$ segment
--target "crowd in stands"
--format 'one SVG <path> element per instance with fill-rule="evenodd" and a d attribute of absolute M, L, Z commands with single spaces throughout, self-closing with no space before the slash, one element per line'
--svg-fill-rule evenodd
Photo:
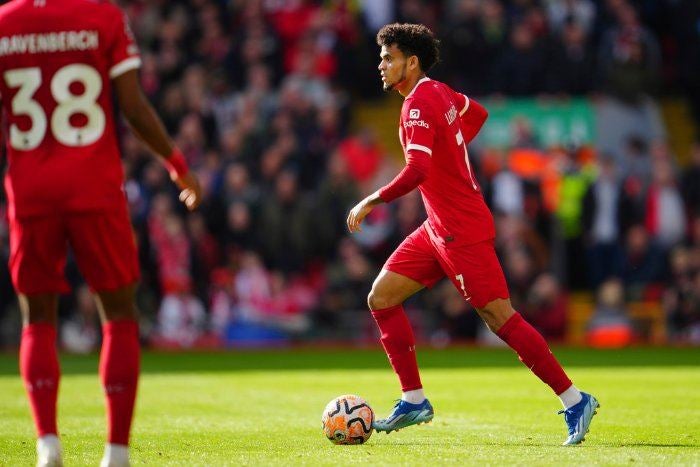
<path fill-rule="evenodd" d="M 654 114 L 654 97 L 671 93 L 683 96 L 700 122 L 700 8 L 695 0 L 636 2 L 629 0 L 219 0 L 159 1 L 121 1 L 142 50 L 142 87 L 203 184 L 204 202 L 198 212 L 185 213 L 163 167 L 125 126 L 121 130 L 127 194 L 140 253 L 142 276 L 138 294 L 144 339 L 159 347 L 278 345 L 299 341 L 375 341 L 375 330 L 365 300 L 380 266 L 394 247 L 426 218 L 417 191 L 372 212 L 362 233 L 349 235 L 344 224 L 347 211 L 360 199 L 392 178 L 400 168 L 401 154 L 391 154 L 373 130 L 352 118 L 357 103 L 381 98 L 375 31 L 388 21 L 419 22 L 429 25 L 442 40 L 443 61 L 431 75 L 474 97 L 586 96 L 595 102 L 641 115 Z M 620 119 L 613 144 L 586 146 L 576 141 L 557 147 L 543 147 L 529 128 L 520 126 L 512 147 L 495 149 L 476 144 L 469 150 L 497 225 L 497 245 L 515 307 L 549 339 L 566 339 L 569 303 L 585 292 L 597 302 L 589 327 L 592 334 L 612 323 L 637 332 L 625 309 L 628 302 L 653 301 L 660 303 L 670 342 L 700 342 L 700 143 L 694 145 L 690 154 L 673 154 L 663 130 L 618 131 L 626 122 Z M 408 302 L 407 309 L 420 339 L 441 345 L 464 340 L 489 339 L 477 316 L 446 281 Z M 60 302 L 62 345 L 76 352 L 93 349 L 99 338 L 96 307 L 72 260 L 66 270 L 75 291 Z M 0 225 L 0 345 L 17 342 L 19 315 L 6 267 L 9 245 L 5 219 Z M 517 155 L 534 153 L 542 168 L 531 174 L 517 164 Z M 0 198 L 0 219 L 6 218 L 4 198 Z"/>

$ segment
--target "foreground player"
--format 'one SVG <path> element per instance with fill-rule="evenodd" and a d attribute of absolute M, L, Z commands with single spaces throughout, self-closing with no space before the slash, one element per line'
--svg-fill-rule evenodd
<path fill-rule="evenodd" d="M 469 160 L 467 145 L 477 134 L 488 115 L 483 106 L 439 82 L 428 78 L 424 75 L 438 60 L 438 42 L 426 26 L 411 24 L 391 24 L 382 28 L 376 37 L 381 49 L 379 68 L 385 91 L 396 90 L 405 98 L 400 119 L 399 134 L 407 164 L 394 180 L 356 205 L 349 213 L 347 222 L 350 232 L 359 232 L 361 222 L 376 205 L 393 200 L 419 187 L 428 216 L 424 224 L 406 238 L 389 258 L 374 283 L 368 298 L 368 304 L 381 332 L 381 341 L 402 386 L 403 395 L 388 418 L 375 421 L 374 429 L 388 432 L 432 420 L 433 408 L 424 395 L 417 365 L 413 332 L 402 305 L 405 300 L 426 286 L 431 286 L 446 275 L 491 329 L 513 349 L 527 366 L 561 398 L 569 435 L 563 445 L 579 444 L 583 440 L 599 402 L 593 396 L 579 391 L 571 382 L 549 349 L 541 335 L 512 308 L 506 283 L 494 249 L 495 230 L 492 216 L 485 203 Z"/>
<path fill-rule="evenodd" d="M 38 465 L 62 465 L 56 418 L 56 403 L 60 372 L 56 349 L 57 294 L 69 291 L 63 272 L 69 243 L 85 280 L 95 293 L 104 329 L 99 371 L 106 397 L 108 440 L 102 461 L 102 466 L 128 466 L 128 444 L 139 371 L 139 337 L 133 291 L 140 271 L 123 188 L 123 174 L 115 127 L 112 94 L 114 90 L 120 107 L 135 132 L 165 161 L 171 176 L 181 190 L 180 199 L 192 210 L 200 203 L 201 192 L 181 153 L 173 146 L 157 116 L 141 92 L 137 70 L 141 64 L 137 48 L 121 11 L 107 1 L 73 0 L 16 0 L 0 7 L 0 87 L 9 164 L 5 180 L 9 206 L 11 256 L 10 269 L 24 319 L 20 351 L 20 371 L 25 384 L 37 433 Z"/>

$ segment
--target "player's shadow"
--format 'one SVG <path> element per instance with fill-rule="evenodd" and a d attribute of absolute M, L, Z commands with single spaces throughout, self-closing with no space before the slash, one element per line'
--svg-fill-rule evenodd
<path fill-rule="evenodd" d="M 596 444 L 596 446 L 615 447 L 632 447 L 669 448 L 700 448 L 700 442 L 692 443 L 663 443 L 641 442 L 633 442 L 631 443 L 621 443 L 617 444 L 607 443 L 602 443 Z"/>

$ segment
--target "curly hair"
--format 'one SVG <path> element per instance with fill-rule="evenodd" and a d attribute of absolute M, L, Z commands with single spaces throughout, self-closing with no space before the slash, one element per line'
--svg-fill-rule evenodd
<path fill-rule="evenodd" d="M 403 24 L 398 23 L 394 23 L 383 26 L 377 34 L 376 40 L 378 45 L 388 47 L 395 44 L 400 51 L 407 57 L 416 55 L 419 61 L 421 69 L 425 72 L 429 71 L 434 65 L 440 61 L 439 52 L 439 47 L 440 41 L 436 39 L 432 31 L 424 25 L 407 23 Z"/>

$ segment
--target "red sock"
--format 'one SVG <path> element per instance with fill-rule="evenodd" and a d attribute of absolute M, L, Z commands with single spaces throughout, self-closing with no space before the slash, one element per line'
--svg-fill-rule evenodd
<path fill-rule="evenodd" d="M 573 385 L 550 350 L 546 342 L 539 332 L 523 319 L 517 311 L 497 332 L 498 336 L 506 342 L 518 355 L 521 361 L 538 377 L 552 388 L 557 396 Z"/>
<path fill-rule="evenodd" d="M 56 408 L 60 371 L 56 346 L 56 330 L 53 325 L 46 323 L 34 323 L 23 327 L 20 349 L 20 372 L 25 384 L 38 437 L 50 434 L 57 435 Z"/>
<path fill-rule="evenodd" d="M 402 305 L 397 305 L 389 308 L 371 311 L 381 333 L 381 342 L 392 366 L 399 378 L 403 392 L 422 388 L 417 363 L 415 349 L 415 340 L 411 325 L 407 318 Z"/>
<path fill-rule="evenodd" d="M 137 323 L 132 320 L 121 320 L 119 321 L 110 321 L 103 325 L 103 340 L 99 367 L 99 371 L 106 397 L 108 428 L 108 443 L 128 445 L 139 372 L 140 349 Z"/>

